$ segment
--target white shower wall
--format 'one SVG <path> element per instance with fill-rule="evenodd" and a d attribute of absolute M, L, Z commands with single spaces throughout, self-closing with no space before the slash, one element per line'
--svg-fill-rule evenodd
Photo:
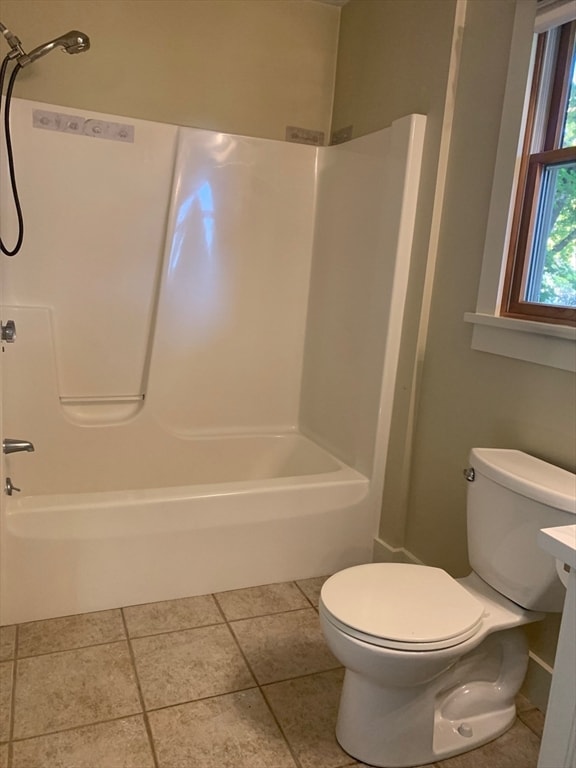
<path fill-rule="evenodd" d="M 190 129 L 179 129 L 178 153 L 168 228 L 170 235 L 164 261 L 149 385 L 149 406 L 165 429 L 177 434 L 222 431 L 286 430 L 297 426 L 312 244 L 315 180 L 315 150 L 311 147 Z"/>
<path fill-rule="evenodd" d="M 425 123 L 424 116 L 413 115 L 398 120 L 389 128 L 327 149 L 319 156 L 316 216 L 301 399 L 300 425 L 306 433 L 344 461 L 369 477 L 374 477 L 374 467 L 381 473 L 385 463 L 409 273 Z"/>
<path fill-rule="evenodd" d="M 383 466 L 410 258 L 425 121 L 421 116 L 404 117 L 389 128 L 338 147 L 313 147 L 132 120 L 14 99 L 12 109 L 13 139 L 26 226 L 24 246 L 17 258 L 4 260 L 4 321 L 13 315 L 19 327 L 18 339 L 4 362 L 4 434 L 35 441 L 37 453 L 18 458 L 18 479 L 36 493 L 50 493 L 57 474 L 65 472 L 73 454 L 94 469 L 108 439 L 126 447 L 122 456 L 137 463 L 141 445 L 167 434 L 189 437 L 218 434 L 303 432 L 369 477 L 374 463 Z M 71 113 L 82 118 L 131 123 L 135 129 L 134 144 L 32 128 L 34 109 Z M 4 173 L 0 209 L 4 241 L 11 243 L 16 230 Z M 382 480 L 373 484 L 375 530 Z"/>
<path fill-rule="evenodd" d="M 135 130 L 134 144 L 32 128 L 32 110 L 65 111 L 50 105 L 13 100 L 13 143 L 27 229 L 22 253 L 5 265 L 5 304 L 50 309 L 59 394 L 70 415 L 94 423 L 107 420 L 113 402 L 148 397 L 161 424 L 178 433 L 294 428 L 297 423 L 313 226 L 315 148 L 131 120 Z M 78 117 L 128 123 L 127 119 L 66 109 Z M 2 222 L 12 220 L 6 188 L 2 195 Z"/>
<path fill-rule="evenodd" d="M 34 109 L 58 112 L 79 117 L 124 122 L 121 118 L 15 99 L 11 108 L 12 138 L 18 184 L 25 222 L 24 245 L 19 255 L 4 262 L 4 302 L 12 305 L 50 308 L 55 343 L 59 395 L 70 398 L 141 395 L 161 256 L 163 251 L 177 129 L 170 126 L 137 120 L 135 143 L 124 143 L 32 127 Z M 4 162 L 3 166 L 0 210 L 3 239 L 10 244 L 15 241 L 15 217 Z"/>

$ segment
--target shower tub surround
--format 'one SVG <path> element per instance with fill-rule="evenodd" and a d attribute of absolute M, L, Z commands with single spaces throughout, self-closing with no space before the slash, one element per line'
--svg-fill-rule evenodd
<path fill-rule="evenodd" d="M 18 335 L 2 356 L 4 435 L 33 441 L 36 452 L 4 456 L 3 471 L 22 492 L 2 499 L 1 622 L 7 624 L 316 576 L 369 560 L 377 526 L 414 225 L 425 121 L 420 115 L 400 119 L 389 128 L 335 147 L 318 148 L 119 118 L 14 99 L 12 108 L 13 136 L 26 228 L 24 248 L 16 259 L 4 261 L 3 321 L 15 319 Z M 133 144 L 33 128 L 33 111 L 39 109 L 134 126 Z M 2 193 L 3 236 L 10 242 L 13 218 Z"/>

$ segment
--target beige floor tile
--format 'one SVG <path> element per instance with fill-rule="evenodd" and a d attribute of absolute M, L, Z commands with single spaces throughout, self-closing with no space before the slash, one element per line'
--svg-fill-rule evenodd
<path fill-rule="evenodd" d="M 136 639 L 132 641 L 137 670 L 146 708 L 151 709 L 173 705 L 196 699 L 244 689 L 255 685 L 253 678 L 226 625 L 212 626 Z"/>
<path fill-rule="evenodd" d="M 518 718 L 534 733 L 541 739 L 543 733 L 545 720 L 545 715 L 539 710 L 535 708 L 531 708 L 522 711 L 518 711 Z"/>
<path fill-rule="evenodd" d="M 125 634 L 120 610 L 110 610 L 98 612 L 82 614 L 28 623 L 20 625 L 19 633 L 18 654 L 19 658 L 41 654 L 61 651 L 124 640 Z"/>
<path fill-rule="evenodd" d="M 173 600 L 128 607 L 123 609 L 127 627 L 130 637 L 139 637 L 172 631 L 187 629 L 214 624 L 222 623 L 223 619 L 211 594 L 193 597 Z"/>
<path fill-rule="evenodd" d="M 338 768 L 355 763 L 340 747 L 335 739 L 335 728 L 344 670 L 331 671 L 265 686 L 263 691 L 287 739 L 303 768 Z"/>
<path fill-rule="evenodd" d="M 470 752 L 437 762 L 438 768 L 536 768 L 538 759 L 540 741 L 525 725 L 517 721 L 511 729 L 494 741 Z"/>
<path fill-rule="evenodd" d="M 10 721 L 11 705 L 12 689 L 13 661 L 0 663 L 0 741 L 8 741 L 10 733 Z"/>
<path fill-rule="evenodd" d="M 515 698 L 515 703 L 516 709 L 518 713 L 528 710 L 534 709 L 535 705 L 530 702 L 529 699 L 522 694 L 518 693 Z"/>
<path fill-rule="evenodd" d="M 141 711 L 135 678 L 126 641 L 111 644 L 27 658 L 18 662 L 15 702 L 14 738 L 23 738 L 135 714 Z"/>
<path fill-rule="evenodd" d="M 252 689 L 152 712 L 149 716 L 160 768 L 254 768 L 295 768 L 295 764 L 283 738 L 258 689 Z"/>
<path fill-rule="evenodd" d="M 266 585 L 219 593 L 215 595 L 227 619 L 233 620 L 278 613 L 291 610 L 307 608 L 308 604 L 307 600 L 292 582 Z"/>
<path fill-rule="evenodd" d="M 14 743 L 12 768 L 154 768 L 154 763 L 148 738 L 142 716 L 127 718 L 34 738 Z"/>
<path fill-rule="evenodd" d="M 321 632 L 318 616 L 313 608 L 287 613 L 238 621 L 230 625 L 257 678 L 259 683 L 268 683 L 339 667 L 339 663 L 328 649 Z"/>
<path fill-rule="evenodd" d="M 14 658 L 15 647 L 16 625 L 0 627 L 0 662 Z"/>
<path fill-rule="evenodd" d="M 8 744 L 0 744 L 0 768 L 7 768 L 8 764 Z"/>
<path fill-rule="evenodd" d="M 327 576 L 317 577 L 304 580 L 300 580 L 296 582 L 299 587 L 314 606 L 318 607 L 321 588 L 324 583 L 329 577 L 328 574 Z"/>

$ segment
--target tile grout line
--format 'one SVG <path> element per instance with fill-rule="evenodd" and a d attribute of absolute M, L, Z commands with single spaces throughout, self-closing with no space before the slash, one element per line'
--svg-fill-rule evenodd
<path fill-rule="evenodd" d="M 125 633 L 129 653 L 135 678 L 139 700 L 142 710 L 143 719 L 153 759 L 154 768 L 159 768 L 159 763 L 156 751 L 156 748 L 146 708 L 143 694 L 138 674 L 136 661 L 123 609 L 121 607 L 120 611 Z"/>
<path fill-rule="evenodd" d="M 217 626 L 221 624 L 279 615 L 285 613 L 294 613 L 301 610 L 307 610 L 311 608 L 318 614 L 318 609 L 310 599 L 301 589 L 296 582 L 281 582 L 294 584 L 310 605 L 304 607 L 290 608 L 279 611 L 266 612 L 235 619 L 227 619 L 216 596 L 221 593 L 208 593 L 199 597 L 211 595 L 223 618 L 223 622 L 212 622 L 176 629 L 130 636 L 130 639 L 138 639 L 209 627 Z M 44 651 L 37 653 L 27 653 L 23 656 L 19 656 L 20 659 L 36 658 L 43 656 L 111 644 L 117 642 L 122 642 L 124 638 L 109 640 Z M 128 630 L 123 611 L 127 608 L 139 607 L 141 605 L 153 605 L 159 602 L 177 602 L 178 600 L 191 598 L 176 598 L 172 601 L 158 601 L 128 606 L 123 606 L 117 609 L 108 609 L 100 611 L 80 613 L 53 619 L 44 619 L 38 621 L 52 621 L 61 618 L 70 618 L 78 616 L 85 616 L 108 612 L 110 610 L 118 610 L 127 636 Z M 17 628 L 35 622 L 25 622 L 13 625 Z"/>
<path fill-rule="evenodd" d="M 99 647 L 106 645 L 111 645 L 115 643 L 124 642 L 125 638 L 119 638 L 121 639 L 110 640 L 82 645 L 76 645 L 69 648 L 59 649 L 32 654 L 28 654 L 24 656 L 19 656 L 19 660 L 33 659 L 55 654 L 60 653 L 65 653 Z"/>
<path fill-rule="evenodd" d="M 13 760 L 13 742 L 15 723 L 16 694 L 17 678 L 18 654 L 19 632 L 19 626 L 16 625 L 14 641 L 13 656 L 14 654 L 11 687 L 11 696 L 9 722 L 8 745 L 8 749 L 7 768 L 11 768 Z"/>
<path fill-rule="evenodd" d="M 242 693 L 258 689 L 259 685 L 255 684 L 247 687 L 208 695 L 193 699 L 188 699 L 150 708 L 146 712 L 150 714 L 178 707 L 186 706 L 190 704 L 194 704 L 198 702 L 204 702 L 230 695 L 238 693 Z"/>
<path fill-rule="evenodd" d="M 232 629 L 233 624 L 260 618 L 274 617 L 301 611 L 315 610 L 314 604 L 304 595 L 309 606 L 270 612 L 243 617 L 236 619 L 228 619 L 216 597 L 216 593 L 206 593 L 214 598 L 214 602 L 221 617 L 222 621 L 190 626 L 166 631 L 140 635 L 133 637 L 129 633 L 122 607 L 117 609 L 120 614 L 124 634 L 121 638 L 109 639 L 105 641 L 57 649 L 34 654 L 28 654 L 18 659 L 25 661 L 51 655 L 57 655 L 99 647 L 127 643 L 130 651 L 133 664 L 136 669 L 131 640 L 148 638 L 222 626 L 226 625 L 245 662 L 253 678 L 253 685 L 232 691 L 181 701 L 178 705 L 206 699 L 214 698 L 231 693 L 258 688 L 264 686 L 312 676 L 319 673 L 313 672 L 293 676 L 260 684 Z M 136 713 L 96 721 L 80 726 L 74 726 L 22 737 L 13 740 L 18 742 L 37 738 L 52 734 L 61 733 L 75 730 L 80 727 L 87 727 L 136 716 L 141 713 Z M 142 705 L 142 712 L 162 710 L 176 705 L 167 705 L 163 707 L 147 708 Z M 93 613 L 104 613 L 100 611 L 86 614 L 75 614 L 76 616 L 89 615 Z M 332 671 L 341 667 L 334 667 L 320 672 Z M 16 632 L 23 624 L 15 624 Z M 16 649 L 14 656 L 20 655 Z M 139 684 L 136 670 L 136 679 Z"/>
<path fill-rule="evenodd" d="M 238 641 L 230 625 L 230 623 L 226 617 L 223 610 L 214 594 L 216 604 L 225 624 L 250 673 L 255 683 L 255 687 L 259 688 L 260 686 L 254 671 Z"/>
<path fill-rule="evenodd" d="M 517 710 L 516 715 L 517 720 L 521 722 L 525 726 L 541 741 L 542 737 L 542 733 L 540 729 L 525 720 L 522 715 L 532 711 L 540 712 L 537 707 L 533 707 L 528 710 L 523 710 L 520 714 Z"/>
<path fill-rule="evenodd" d="M 275 616 L 286 613 L 294 613 L 303 610 L 309 610 L 311 606 L 314 609 L 314 605 L 304 596 L 309 604 L 310 605 L 302 606 L 295 608 L 291 608 L 262 613 L 241 617 L 229 619 L 225 617 L 225 622 L 232 622 L 241 621 L 259 618 L 263 618 L 271 616 Z M 219 608 L 223 611 L 217 599 L 216 600 Z M 213 597 L 216 597 L 217 592 Z"/>
<path fill-rule="evenodd" d="M 232 690 L 206 695 L 191 699 L 187 699 L 172 703 L 159 706 L 150 707 L 146 709 L 147 713 L 157 712 L 202 701 L 207 701 L 236 693 L 240 693 L 257 689 L 261 689 L 264 693 L 264 689 L 275 685 L 303 679 L 341 670 L 341 666 L 315 672 L 312 672 L 304 674 L 260 684 L 255 680 L 253 684 L 240 688 L 236 688 Z M 99 724 L 136 716 L 141 713 L 137 713 L 130 715 L 122 715 L 117 717 L 95 722 L 86 725 Z M 48 733 L 57 733 L 85 726 L 74 726 L 71 727 Z M 37 737 L 33 736 L 16 740 L 18 741 Z"/>
<path fill-rule="evenodd" d="M 259 692 L 279 731 L 297 768 L 303 768 L 285 733 L 270 705 L 267 698 L 247 657 L 242 648 L 238 639 L 233 631 L 229 621 L 228 621 L 220 604 L 214 595 L 215 601 L 235 644 L 256 684 L 256 687 Z"/>
<path fill-rule="evenodd" d="M 79 725 L 67 726 L 67 727 L 26 736 L 14 739 L 14 743 L 19 743 L 41 739 L 45 737 L 78 731 L 84 729 L 89 729 L 93 727 L 135 718 L 137 718 L 144 713 L 137 712 L 127 715 L 121 715 L 101 720 L 93 721 Z"/>
<path fill-rule="evenodd" d="M 277 616 L 292 613 L 310 608 L 296 608 L 259 614 L 237 619 L 228 620 L 216 596 L 220 593 L 209 593 L 212 598 L 223 621 L 204 625 L 194 626 L 141 636 L 132 638 L 129 633 L 124 608 L 119 608 L 125 638 L 121 640 L 92 643 L 91 645 L 79 646 L 63 650 L 50 651 L 20 658 L 20 645 L 25 640 L 20 630 L 26 623 L 15 625 L 12 674 L 11 681 L 11 695 L 8 736 L 8 750 L 6 768 L 12 768 L 14 761 L 14 746 L 20 742 L 37 739 L 53 734 L 77 730 L 81 727 L 89 727 L 104 723 L 117 721 L 142 714 L 153 758 L 154 768 L 159 768 L 158 758 L 148 714 L 156 709 L 147 710 L 140 684 L 132 640 L 197 629 L 226 625 L 255 683 L 251 687 L 205 697 L 209 699 L 244 691 L 258 689 L 288 748 L 290 754 L 297 768 L 302 768 L 302 764 L 296 756 L 284 731 L 278 720 L 264 690 L 276 684 L 313 676 L 342 668 L 341 666 L 328 670 L 308 673 L 260 684 L 232 628 L 233 624 L 252 619 Z M 83 726 L 75 726 L 54 731 L 15 739 L 15 721 L 18 665 L 23 661 L 37 657 L 111 644 L 126 641 L 135 677 L 140 704 L 142 712 L 103 720 Z M 540 741 L 541 736 L 518 715 L 517 720 Z M 318 613 L 318 609 L 295 581 L 290 583 L 295 585 L 315 612 Z M 431 768 L 444 768 L 444 761 L 432 763 Z M 351 768 L 359 763 L 354 762 L 341 764 L 340 768 Z M 203 699 L 191 699 L 177 704 L 191 703 Z M 177 705 L 172 704 L 157 709 L 169 709 Z M 528 711 L 539 711 L 537 707 L 533 706 Z M 76 616 L 89 615 L 101 611 L 84 614 L 75 614 Z M 154 601 L 158 602 L 172 602 L 170 601 Z M 142 604 L 153 605 L 154 603 Z"/>
<path fill-rule="evenodd" d="M 291 583 L 293 583 L 309 603 L 313 609 L 317 611 L 317 607 L 312 601 L 310 598 L 304 591 L 300 586 L 297 581 L 295 581 Z"/>
<path fill-rule="evenodd" d="M 340 765 L 335 767 L 336 768 L 355 768 L 355 767 L 360 765 L 360 763 L 353 758 L 351 759 L 355 761 L 353 762 L 349 762 L 341 764 Z M 427 767 L 430 768 L 435 768 L 434 764 Z"/>
<path fill-rule="evenodd" d="M 215 622 L 172 630 L 141 635 L 137 638 L 132 638 L 128 629 L 127 619 L 122 606 L 118 608 L 124 634 L 122 638 L 61 649 L 46 651 L 25 656 L 23 660 L 55 654 L 59 654 L 123 642 L 126 642 L 135 676 L 139 699 L 155 766 L 158 768 L 158 759 L 154 740 L 148 716 L 148 711 L 155 711 L 146 708 L 139 680 L 132 640 L 190 630 L 226 625 L 233 640 L 255 683 L 251 687 L 225 693 L 233 693 L 256 688 L 260 691 L 265 704 L 278 728 L 297 767 L 301 768 L 301 764 L 293 750 L 265 694 L 262 686 L 259 682 L 232 628 L 233 623 L 254 619 L 278 616 L 312 609 L 316 612 L 314 604 L 295 582 L 286 582 L 294 585 L 305 600 L 305 607 L 287 608 L 283 610 L 268 611 L 251 616 L 246 616 L 235 619 L 228 619 L 215 593 L 209 593 L 221 618 L 221 622 Z M 26 741 L 58 733 L 77 730 L 79 726 L 60 729 L 40 734 L 36 734 L 17 739 L 13 739 L 14 719 L 12 716 L 10 735 L 8 768 L 12 762 L 12 742 Z M 116 718 L 110 718 L 87 724 L 88 727 L 124 719 L 124 715 Z M 317 673 L 308 673 L 287 678 L 289 680 L 307 677 Z M 14 663 L 19 656 L 20 649 L 15 640 Z M 12 674 L 15 688 L 16 672 L 15 667 Z M 206 698 L 215 698 L 226 694 L 219 693 Z M 178 704 L 190 703 L 199 699 L 191 699 Z M 16 625 L 16 635 L 19 631 L 21 625 Z M 14 693 L 12 699 L 12 709 L 15 705 Z M 272 682 L 285 682 L 281 680 Z M 80 616 L 86 614 L 74 614 Z M 159 707 L 163 709 L 171 707 Z M 134 714 L 129 717 L 138 716 Z"/>
<path fill-rule="evenodd" d="M 330 672 L 338 671 L 345 668 L 341 665 L 337 665 L 339 666 L 332 667 L 314 672 L 310 672 L 276 680 L 272 680 L 272 681 L 260 684 L 262 688 L 266 687 L 293 681 L 300 680 L 318 675 L 326 674 Z"/>
<path fill-rule="evenodd" d="M 297 768 L 302 768 L 302 765 L 300 761 L 290 743 L 285 732 L 274 711 L 262 687 L 259 686 L 259 689 L 265 703 L 284 740 L 294 761 Z"/>

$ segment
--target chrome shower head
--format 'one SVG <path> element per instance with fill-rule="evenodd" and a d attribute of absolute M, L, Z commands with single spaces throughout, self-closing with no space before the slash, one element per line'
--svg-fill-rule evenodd
<path fill-rule="evenodd" d="M 72 54 L 80 53 L 86 51 L 90 48 L 90 42 L 89 37 L 85 34 L 76 30 L 72 30 L 66 34 L 33 49 L 30 53 L 21 55 L 16 58 L 18 63 L 22 67 L 26 66 L 34 61 L 50 52 L 56 48 L 61 48 L 66 52 Z"/>

